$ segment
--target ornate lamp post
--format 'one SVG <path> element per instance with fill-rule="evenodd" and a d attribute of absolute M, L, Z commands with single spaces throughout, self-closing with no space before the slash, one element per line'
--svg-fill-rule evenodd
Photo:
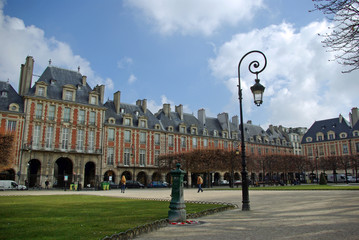
<path fill-rule="evenodd" d="M 255 71 L 260 65 L 256 59 L 249 64 L 248 68 L 251 73 L 256 75 L 255 84 L 251 88 L 253 95 L 254 99 L 254 103 L 259 107 L 262 102 L 263 94 L 265 87 L 260 84 L 260 80 L 258 78 L 258 74 L 262 72 L 266 68 L 267 62 L 266 56 L 262 52 L 254 50 L 245 54 L 241 59 L 238 65 L 238 93 L 239 97 L 240 117 L 241 144 L 242 158 L 242 173 L 241 171 L 242 177 L 242 211 L 249 211 L 250 209 L 248 187 L 248 174 L 246 168 L 245 144 L 244 137 L 243 115 L 242 106 L 242 91 L 240 81 L 240 67 L 243 60 L 246 56 L 253 53 L 257 53 L 261 54 L 264 58 L 264 65 L 259 71 Z"/>

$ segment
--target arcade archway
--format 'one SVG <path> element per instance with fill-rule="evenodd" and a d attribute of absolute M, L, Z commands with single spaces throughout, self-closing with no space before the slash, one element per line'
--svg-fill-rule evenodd
<path fill-rule="evenodd" d="M 38 186 L 40 185 L 41 167 L 41 163 L 40 161 L 36 159 L 33 159 L 29 161 L 27 167 L 28 167 L 27 172 L 27 176 L 28 186 L 29 188 L 33 187 Z"/>
<path fill-rule="evenodd" d="M 95 163 L 93 162 L 87 162 L 85 166 L 84 186 L 85 187 L 94 187 L 95 185 L 96 170 Z"/>
<path fill-rule="evenodd" d="M 72 183 L 73 179 L 73 165 L 72 161 L 68 158 L 60 158 L 55 162 L 54 167 L 54 177 L 55 179 L 53 188 L 54 187 L 62 188 L 67 187 Z"/>
<path fill-rule="evenodd" d="M 147 176 L 145 172 L 142 171 L 138 173 L 137 177 L 137 181 L 145 185 L 146 187 L 147 183 Z"/>

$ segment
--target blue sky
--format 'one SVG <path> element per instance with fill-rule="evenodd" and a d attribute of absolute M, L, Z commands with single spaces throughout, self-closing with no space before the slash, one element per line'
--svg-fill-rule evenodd
<path fill-rule="evenodd" d="M 330 25 L 321 12 L 307 12 L 314 8 L 312 0 L 229 0 L 225 1 L 205 0 L 108 0 L 104 1 L 86 0 L 68 0 L 56 1 L 34 0 L 0 0 L 0 81 L 9 81 L 17 90 L 20 66 L 28 55 L 33 56 L 35 60 L 34 74 L 39 75 L 44 71 L 50 58 L 53 65 L 74 70 L 80 65 L 81 73 L 87 76 L 89 84 L 93 87 L 97 84 L 104 84 L 106 99 L 112 100 L 114 92 L 121 91 L 121 102 L 134 103 L 139 99 L 147 99 L 150 110 L 155 113 L 162 107 L 163 103 L 170 103 L 173 112 L 175 105 L 183 104 L 185 112 L 197 115 L 198 109 L 204 108 L 208 117 L 215 117 L 218 113 L 227 112 L 230 116 L 239 115 L 237 66 L 239 61 L 244 54 L 252 50 L 260 50 L 266 55 L 268 62 L 267 68 L 259 75 L 262 84 L 266 87 L 264 101 L 260 108 L 254 105 L 249 87 L 254 84 L 254 76 L 248 72 L 248 61 L 243 61 L 241 69 L 241 82 L 243 90 L 244 121 L 251 120 L 254 124 L 266 127 L 270 124 L 291 127 L 310 127 L 315 120 L 334 118 L 341 114 L 348 119 L 348 114 L 352 107 L 358 107 L 359 93 L 359 71 L 348 74 L 341 73 L 345 68 L 335 62 L 327 61 L 333 58 L 333 53 L 328 52 L 322 47 L 320 33 L 325 33 Z"/>

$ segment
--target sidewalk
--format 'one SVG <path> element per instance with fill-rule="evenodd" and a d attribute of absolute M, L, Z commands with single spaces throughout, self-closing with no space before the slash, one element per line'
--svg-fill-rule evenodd
<path fill-rule="evenodd" d="M 204 239 L 208 240 L 215 239 L 244 239 L 248 240 L 265 239 L 321 239 L 325 240 L 338 239 L 359 239 L 359 191 L 250 191 L 250 211 L 232 210 L 196 219 L 204 224 L 188 225 L 170 225 L 151 233 L 141 235 L 135 239 L 179 239 L 183 240 Z M 170 199 L 171 189 L 128 189 L 124 195 L 119 190 L 103 191 L 52 191 L 1 191 L 0 195 L 28 195 L 49 194 L 53 195 L 72 194 L 82 194 L 131 198 Z M 214 191 L 204 189 L 204 193 L 197 193 L 197 189 L 184 189 L 184 200 L 234 203 L 241 207 L 241 191 Z"/>

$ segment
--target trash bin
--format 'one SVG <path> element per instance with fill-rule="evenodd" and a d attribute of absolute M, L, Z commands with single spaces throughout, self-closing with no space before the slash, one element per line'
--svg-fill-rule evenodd
<path fill-rule="evenodd" d="M 110 184 L 111 183 L 106 183 L 106 190 L 109 190 Z"/>
<path fill-rule="evenodd" d="M 74 184 L 70 184 L 70 190 L 73 190 L 74 188 Z"/>
<path fill-rule="evenodd" d="M 78 187 L 78 184 L 76 182 L 74 185 L 74 189 L 72 190 L 77 191 Z"/>

